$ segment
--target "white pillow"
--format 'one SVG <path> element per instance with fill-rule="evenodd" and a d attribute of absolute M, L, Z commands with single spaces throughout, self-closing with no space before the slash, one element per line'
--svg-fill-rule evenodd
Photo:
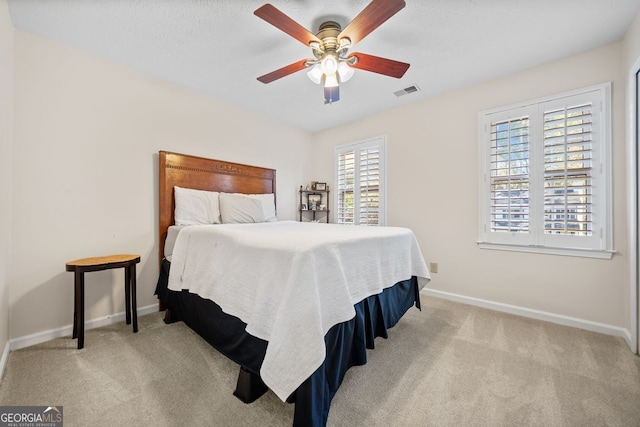
<path fill-rule="evenodd" d="M 175 203 L 175 209 L 174 213 L 176 226 L 177 225 L 221 224 L 219 201 L 219 193 L 217 192 L 199 190 L 183 188 L 176 186 L 174 187 Z"/>
<path fill-rule="evenodd" d="M 258 199 L 250 197 L 249 195 L 226 193 L 220 193 L 219 197 L 222 222 L 223 224 L 238 223 L 257 223 L 266 221 L 263 211 L 262 201 Z"/>
<path fill-rule="evenodd" d="M 251 194 L 247 196 L 256 200 L 260 200 L 262 204 L 262 208 L 264 216 L 264 222 L 272 222 L 277 221 L 275 202 L 274 193 L 268 193 L 266 194 Z"/>

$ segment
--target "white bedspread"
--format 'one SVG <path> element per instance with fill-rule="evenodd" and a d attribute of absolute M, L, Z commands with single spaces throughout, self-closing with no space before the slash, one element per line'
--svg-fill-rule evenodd
<path fill-rule="evenodd" d="M 269 342 L 261 371 L 261 378 L 283 401 L 322 364 L 325 357 L 324 335 L 332 326 L 355 317 L 354 304 L 400 281 L 417 276 L 421 289 L 431 278 L 412 230 L 396 227 L 368 227 L 282 221 L 270 223 L 190 226 L 180 232 L 175 244 L 169 279 L 169 289 L 177 291 L 184 289 L 216 302 L 225 313 L 238 317 L 247 324 L 246 332 Z"/>

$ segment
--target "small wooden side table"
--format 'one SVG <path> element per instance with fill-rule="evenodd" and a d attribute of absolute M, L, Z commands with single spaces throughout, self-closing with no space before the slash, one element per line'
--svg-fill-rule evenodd
<path fill-rule="evenodd" d="M 78 338 L 78 349 L 82 349 L 84 345 L 84 273 L 89 272 L 120 268 L 125 268 L 125 286 L 126 324 L 131 324 L 133 319 L 133 333 L 138 332 L 137 317 L 136 288 L 136 264 L 140 262 L 140 255 L 124 254 L 122 255 L 113 255 L 80 259 L 66 263 L 66 271 L 74 272 L 74 308 L 73 339 Z"/>

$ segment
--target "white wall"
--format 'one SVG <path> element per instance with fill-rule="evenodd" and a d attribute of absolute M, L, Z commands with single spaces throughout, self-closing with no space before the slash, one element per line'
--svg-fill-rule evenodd
<path fill-rule="evenodd" d="M 448 93 L 315 135 L 313 143 L 314 177 L 332 182 L 333 146 L 382 134 L 388 134 L 388 225 L 407 226 L 415 231 L 427 261 L 439 262 L 439 271 L 428 286 L 435 290 L 567 316 L 627 329 L 629 324 L 628 287 L 625 281 L 626 245 L 624 131 L 624 78 L 620 42 L 468 88 Z M 477 115 L 480 111 L 599 83 L 613 80 L 613 145 L 615 248 L 622 252 L 608 260 L 484 250 L 477 248 L 478 229 L 478 154 Z"/>
<path fill-rule="evenodd" d="M 0 0 L 0 378 L 2 374 L 2 356 L 8 340 L 9 326 L 9 299 L 11 256 L 11 237 L 12 177 L 13 115 L 13 29 L 6 0 Z"/>
<path fill-rule="evenodd" d="M 157 151 L 168 150 L 277 169 L 277 202 L 280 219 L 294 219 L 298 185 L 308 181 L 310 134 L 125 67 L 92 56 L 70 47 L 24 32 L 15 30 L 15 144 L 13 156 L 13 269 L 10 299 L 10 337 L 15 338 L 72 324 L 73 275 L 65 271 L 65 262 L 78 258 L 115 253 L 139 253 L 143 257 L 138 269 L 138 306 L 142 307 L 157 303 L 153 295 L 157 278 L 157 179 Z M 86 320 L 124 311 L 123 271 L 90 272 L 86 279 Z"/>

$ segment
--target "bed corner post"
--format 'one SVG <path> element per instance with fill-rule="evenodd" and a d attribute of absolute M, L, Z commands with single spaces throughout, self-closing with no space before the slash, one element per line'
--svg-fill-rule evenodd
<path fill-rule="evenodd" d="M 240 367 L 236 389 L 233 394 L 244 403 L 252 403 L 264 394 L 269 389 L 262 380 L 259 375 L 250 372 L 242 367 Z"/>

